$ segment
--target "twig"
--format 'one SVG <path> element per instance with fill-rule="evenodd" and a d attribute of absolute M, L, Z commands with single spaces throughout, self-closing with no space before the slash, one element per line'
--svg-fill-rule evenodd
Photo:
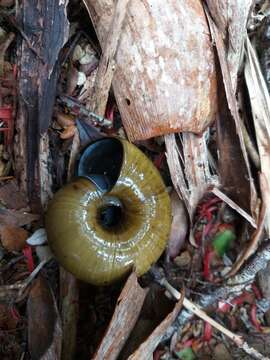
<path fill-rule="evenodd" d="M 256 229 L 257 227 L 256 223 L 252 217 L 244 210 L 226 195 L 221 191 L 218 188 L 214 187 L 212 191 L 212 193 L 218 197 L 228 205 L 242 216 Z"/>
<path fill-rule="evenodd" d="M 76 127 L 72 143 L 70 154 L 68 167 L 68 171 L 67 180 L 70 181 L 74 175 L 77 157 L 79 153 L 80 147 L 80 141 L 78 129 Z"/>
<path fill-rule="evenodd" d="M 1 176 L 0 179 L 0 181 L 4 181 L 14 179 L 14 176 Z"/>
<path fill-rule="evenodd" d="M 104 47 L 102 56 L 99 65 L 96 77 L 94 88 L 94 93 L 93 97 L 89 102 L 87 107 L 91 108 L 99 115 L 104 115 L 107 103 L 109 92 L 111 85 L 115 69 L 116 64 L 115 63 L 114 58 L 121 33 L 121 29 L 124 21 L 127 7 L 129 0 L 118 0 L 115 5 L 114 13 L 112 19 L 107 36 L 107 39 Z"/>
<path fill-rule="evenodd" d="M 264 227 L 266 215 L 266 205 L 264 199 L 262 199 L 262 205 L 260 211 L 259 219 L 258 221 L 257 228 L 252 235 L 248 245 L 241 255 L 234 264 L 230 271 L 226 274 L 226 278 L 230 277 L 235 275 L 246 260 L 255 252 L 262 237 L 264 231 Z"/>
<path fill-rule="evenodd" d="M 240 123 L 242 130 L 244 142 L 248 153 L 251 159 L 258 170 L 260 169 L 260 160 L 258 152 L 251 139 L 249 135 L 245 125 L 241 118 L 240 119 Z"/>
<path fill-rule="evenodd" d="M 49 257 L 39 263 L 38 265 L 28 277 L 23 282 L 23 287 L 21 288 L 20 289 L 18 293 L 18 298 L 21 298 L 23 294 L 23 293 L 30 284 L 41 270 L 44 266 L 45 264 L 51 260 L 51 257 Z"/>
<path fill-rule="evenodd" d="M 112 121 L 101 116 L 100 116 L 88 109 L 80 103 L 70 96 L 65 95 L 61 95 L 57 100 L 63 103 L 68 107 L 71 109 L 74 108 L 77 110 L 76 115 L 83 116 L 87 116 L 89 121 L 90 121 L 95 125 L 97 124 L 101 126 L 109 128 L 112 127 Z"/>
<path fill-rule="evenodd" d="M 8 285 L 4 285 L 0 286 L 0 303 L 12 303 L 21 301 L 22 299 L 25 295 L 25 291 L 36 276 L 47 262 L 51 260 L 51 258 L 47 258 L 47 259 L 42 261 L 27 278 L 22 281 L 19 281 L 14 284 Z"/>
<path fill-rule="evenodd" d="M 209 316 L 195 304 L 189 300 L 184 296 L 183 303 L 183 307 L 189 311 L 196 315 L 203 320 L 207 322 L 216 329 L 221 332 L 235 343 L 238 347 L 242 349 L 248 354 L 252 356 L 256 359 L 265 360 L 269 360 L 269 358 L 264 356 L 255 349 L 247 344 L 241 336 L 237 335 L 224 327 Z M 165 277 L 158 278 L 154 277 L 157 282 L 162 286 L 166 288 L 176 300 L 180 300 L 182 296 L 180 292 L 179 292 L 173 287 L 169 283 Z"/>

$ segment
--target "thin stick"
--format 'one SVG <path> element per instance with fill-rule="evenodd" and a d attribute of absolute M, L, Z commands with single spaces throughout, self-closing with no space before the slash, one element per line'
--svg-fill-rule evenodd
<path fill-rule="evenodd" d="M 20 289 L 18 294 L 18 298 L 21 298 L 22 295 L 25 290 L 34 279 L 44 266 L 47 263 L 52 259 L 52 257 L 48 257 L 48 258 L 40 262 L 38 265 L 28 277 L 23 282 L 23 287 Z"/>
<path fill-rule="evenodd" d="M 242 216 L 256 229 L 257 227 L 256 223 L 252 217 L 244 210 L 226 195 L 221 191 L 218 188 L 214 187 L 212 191 L 212 193 L 218 197 L 228 205 Z"/>
<path fill-rule="evenodd" d="M 240 117 L 240 123 L 242 130 L 244 142 L 248 153 L 251 159 L 258 170 L 260 169 L 260 160 L 258 152 L 253 143 L 251 139 L 244 123 Z"/>
<path fill-rule="evenodd" d="M 260 212 L 257 228 L 252 235 L 248 245 L 243 252 L 236 261 L 230 271 L 224 276 L 227 278 L 236 275 L 236 274 L 246 260 L 253 254 L 254 254 L 262 237 L 264 230 L 264 226 L 266 215 L 266 205 L 264 201 L 263 201 Z"/>
<path fill-rule="evenodd" d="M 185 297 L 183 301 L 183 306 L 189 311 L 196 315 L 203 320 L 207 322 L 216 329 L 223 333 L 226 336 L 232 340 L 238 347 L 242 349 L 248 354 L 252 356 L 256 359 L 263 360 L 269 360 L 269 358 L 264 356 L 255 349 L 247 344 L 242 337 L 230 331 L 210 317 L 202 310 L 195 304 L 189 300 Z M 158 282 L 163 286 L 173 295 L 175 299 L 180 300 L 182 296 L 180 292 L 170 285 L 166 278 L 162 277 Z"/>
<path fill-rule="evenodd" d="M 14 176 L 1 176 L 0 179 L 0 181 L 4 181 L 14 179 Z"/>
<path fill-rule="evenodd" d="M 78 109 L 78 111 L 77 115 L 82 116 L 87 116 L 88 118 L 88 122 L 92 122 L 93 126 L 97 124 L 103 127 L 108 127 L 108 128 L 112 127 L 112 121 L 96 114 L 82 105 L 82 104 L 70 96 L 66 95 L 60 95 L 59 98 L 59 102 L 62 102 L 68 107 L 72 110 L 72 108 L 74 108 Z"/>

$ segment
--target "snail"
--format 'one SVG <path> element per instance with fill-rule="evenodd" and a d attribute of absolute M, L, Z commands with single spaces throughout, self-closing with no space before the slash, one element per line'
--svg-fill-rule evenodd
<path fill-rule="evenodd" d="M 57 192 L 49 204 L 45 218 L 45 223 L 50 246 L 60 264 L 79 279 L 97 285 L 106 285 L 121 279 L 134 268 L 138 276 L 145 273 L 160 256 L 165 248 L 170 231 L 171 221 L 171 215 L 170 200 L 161 176 L 150 160 L 137 147 L 125 140 L 113 138 L 103 138 L 89 145 L 83 152 L 78 164 L 77 177 L 73 181 Z"/>

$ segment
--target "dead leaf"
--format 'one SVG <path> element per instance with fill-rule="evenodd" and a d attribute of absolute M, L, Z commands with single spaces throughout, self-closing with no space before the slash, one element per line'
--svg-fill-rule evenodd
<path fill-rule="evenodd" d="M 56 116 L 58 124 L 63 128 L 65 128 L 69 126 L 71 126 L 75 124 L 75 120 L 73 116 L 62 113 L 57 113 Z"/>
<path fill-rule="evenodd" d="M 261 165 L 261 171 L 264 175 L 264 185 L 261 189 L 262 195 L 265 199 L 265 203 L 269 204 L 270 200 L 270 192 L 269 188 L 270 184 L 270 127 L 269 123 L 270 113 L 270 96 L 264 79 L 261 71 L 256 52 L 248 37 L 246 40 L 246 49 L 247 59 L 245 67 L 245 78 L 249 94 L 253 118 Z M 270 234 L 270 209 L 268 205 L 266 211 L 266 220 L 265 225 L 268 232 L 268 237 Z"/>
<path fill-rule="evenodd" d="M 67 95 L 72 95 L 77 85 L 79 75 L 78 71 L 75 66 L 71 65 L 70 69 L 69 67 L 67 82 L 67 91 L 66 89 Z"/>
<path fill-rule="evenodd" d="M 64 130 L 60 135 L 60 138 L 63 139 L 68 139 L 73 137 L 75 133 L 76 127 L 75 125 L 70 125 L 72 126 L 67 126 Z"/>
<path fill-rule="evenodd" d="M 10 210 L 2 208 L 0 208 L 0 224 L 2 225 L 15 226 L 19 227 L 30 224 L 35 221 L 39 220 L 40 216 L 36 214 L 32 214 L 22 210 Z"/>
<path fill-rule="evenodd" d="M 233 86 L 224 42 L 222 38 L 221 34 L 215 24 L 206 10 L 210 27 L 211 34 L 215 42 L 225 91 L 225 94 L 219 97 L 218 100 L 220 103 L 219 108 L 222 118 L 219 119 L 220 133 L 221 137 L 226 138 L 228 142 L 227 148 L 222 151 L 220 149 L 220 156 L 228 157 L 227 164 L 222 167 L 224 174 L 220 174 L 223 183 L 227 182 L 234 183 L 231 189 L 229 189 L 229 196 L 237 203 L 248 211 L 253 208 L 253 204 L 255 204 L 257 196 L 252 175 L 242 132 L 241 120 L 238 111 L 238 107 Z M 235 198 L 236 193 L 235 188 L 243 192 L 243 185 L 237 186 L 234 182 L 235 179 L 239 185 L 238 176 L 231 175 L 241 171 L 241 180 L 246 182 L 246 186 L 244 186 L 244 191 L 248 185 L 249 187 L 249 196 L 246 195 Z M 235 172 L 231 172 L 229 161 L 233 151 L 233 159 L 243 157 L 244 165 L 240 164 L 240 159 L 235 161 Z M 239 146 L 242 154 L 236 154 L 240 152 L 235 150 L 235 141 L 239 142 Z M 222 125 L 226 119 L 226 126 Z M 231 115 L 235 125 L 232 124 Z M 226 131 L 226 134 L 223 135 L 222 131 Z M 220 141 L 218 148 L 223 143 Z M 225 186 L 229 188 L 230 184 Z M 245 201 L 245 205 L 241 203 Z M 247 176 L 246 181 L 245 181 L 245 176 Z"/>
<path fill-rule="evenodd" d="M 13 180 L 6 182 L 4 185 L 0 186 L 0 201 L 8 208 L 17 210 L 28 207 L 27 206 L 27 198 L 25 194 L 20 190 L 16 181 L 17 180 Z"/>
<path fill-rule="evenodd" d="M 224 39 L 226 38 L 228 29 L 229 22 L 228 9 L 228 1 L 210 0 L 205 0 L 207 4 L 210 13 L 216 25 L 221 32 Z"/>
<path fill-rule="evenodd" d="M 231 356 L 229 351 L 224 344 L 220 343 L 216 345 L 214 349 L 214 359 L 217 360 L 233 360 L 232 356 Z"/>
<path fill-rule="evenodd" d="M 5 304 L 0 304 L 0 329 L 9 330 L 11 330 L 15 329 L 20 319 L 14 316 L 13 315 L 10 310 L 10 306 L 9 306 Z"/>
<path fill-rule="evenodd" d="M 178 134 L 182 143 L 183 150 L 181 153 L 174 134 L 165 135 L 165 139 L 167 160 L 173 184 L 180 198 L 184 201 L 189 217 L 190 223 L 192 223 L 195 210 L 199 201 L 203 196 L 208 187 L 213 185 L 218 184 L 218 177 L 211 174 L 207 147 L 206 142 L 207 131 L 200 136 L 190 133 Z M 191 230 L 189 236 L 189 240 L 193 246 L 197 246 L 194 240 L 193 233 Z"/>
<path fill-rule="evenodd" d="M 15 1 L 16 0 L 1 0 L 0 2 L 0 6 L 6 7 L 10 7 L 10 6 L 14 5 Z"/>
<path fill-rule="evenodd" d="M 215 70 L 214 52 L 209 34 L 209 30 L 201 2 L 196 0 L 181 1 L 169 0 L 157 0 L 150 3 L 136 0 L 129 3 L 127 14 L 115 56 L 116 66 L 113 83 L 114 92 L 128 137 L 131 141 L 141 140 L 167 133 L 183 131 L 191 131 L 199 134 L 213 121 L 216 111 L 216 102 L 217 90 Z M 83 0 L 86 6 L 96 29 L 103 50 L 108 33 L 114 7 L 114 1 L 105 1 L 106 5 L 101 6 L 99 1 Z M 163 21 L 164 14 L 172 14 L 176 16 L 170 16 L 170 21 Z M 185 23 L 185 31 L 182 30 Z"/>
<path fill-rule="evenodd" d="M 171 200 L 172 214 L 172 221 L 171 230 L 169 238 L 167 245 L 166 254 L 169 260 L 170 258 L 174 258 L 179 254 L 180 250 L 184 244 L 188 231 L 188 215 L 183 201 L 179 197 L 176 191 L 173 191 L 170 196 Z"/>
<path fill-rule="evenodd" d="M 20 251 L 25 247 L 27 238 L 28 238 L 28 232 L 22 228 L 8 225 L 7 225 L 0 228 L 1 241 L 3 246 L 8 250 L 11 251 Z"/>
<path fill-rule="evenodd" d="M 123 27 L 124 21 L 128 15 L 127 10 L 130 5 L 130 0 L 118 0 L 113 7 L 114 8 L 113 15 L 111 19 L 110 26 L 108 29 L 106 39 L 104 43 L 102 43 L 102 56 L 100 60 L 95 81 L 93 96 L 89 98 L 87 103 L 88 109 L 90 109 L 99 115 L 103 116 L 105 115 L 106 107 L 108 101 L 109 93 L 116 68 L 116 61 L 115 63 L 117 49 L 118 49 Z"/>
<path fill-rule="evenodd" d="M 60 359 L 61 351 L 62 332 L 59 315 L 54 296 L 46 280 L 40 275 L 34 282 L 29 294 L 27 305 L 28 327 L 28 339 L 29 351 L 33 360 L 51 360 Z"/>
<path fill-rule="evenodd" d="M 237 75 L 242 62 L 244 43 L 246 36 L 246 29 L 248 17 L 252 6 L 253 6 L 253 0 L 237 0 L 239 1 L 231 0 L 205 0 L 208 6 L 211 15 L 217 27 L 220 31 L 224 40 L 227 45 L 227 58 L 233 90 L 235 93 L 237 85 Z"/>

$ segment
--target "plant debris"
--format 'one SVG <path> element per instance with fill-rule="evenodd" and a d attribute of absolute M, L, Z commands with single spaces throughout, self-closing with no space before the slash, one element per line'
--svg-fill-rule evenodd
<path fill-rule="evenodd" d="M 0 4 L 0 323 L 0 359 L 139 359 L 170 360 L 219 359 L 270 359 L 270 245 L 269 240 L 270 166 L 270 95 L 269 50 L 270 6 L 267 0 L 214 1 L 210 0 L 167 1 L 91 0 L 63 0 L 59 2 L 32 0 L 21 2 L 2 0 Z M 51 246 L 48 228 L 44 220 L 48 205 L 56 192 L 68 183 L 74 184 L 78 175 L 78 161 L 88 145 L 103 138 L 116 138 L 134 143 L 153 163 L 153 170 L 162 177 L 166 196 L 170 195 L 172 221 L 166 249 L 146 273 L 139 277 L 134 266 L 128 275 L 108 286 L 94 286 L 80 281 L 60 266 Z M 124 157 L 127 183 L 134 176 L 136 164 Z M 121 245 L 121 253 L 113 252 L 113 265 L 117 268 L 126 248 Z M 165 209 L 158 209 L 162 215 L 157 225 L 164 231 Z M 79 217 L 87 233 L 86 206 Z M 107 153 L 97 166 L 110 163 L 112 154 Z M 154 206 L 151 213 L 143 213 L 145 229 L 149 216 L 156 216 Z M 112 175 L 108 166 L 102 176 L 108 179 Z M 69 226 L 70 222 L 64 215 L 60 226 Z M 156 195 L 153 181 L 146 186 Z M 138 175 L 142 180 L 150 165 Z M 105 239 L 104 234 L 99 236 L 99 243 Z M 128 212 L 126 203 L 121 210 Z M 124 241 L 120 234 L 116 241 Z M 83 256 L 77 261 L 82 266 Z M 134 207 L 129 196 L 129 206 Z M 72 205 L 67 200 L 66 209 Z M 132 217 L 141 215 L 134 211 Z"/>

